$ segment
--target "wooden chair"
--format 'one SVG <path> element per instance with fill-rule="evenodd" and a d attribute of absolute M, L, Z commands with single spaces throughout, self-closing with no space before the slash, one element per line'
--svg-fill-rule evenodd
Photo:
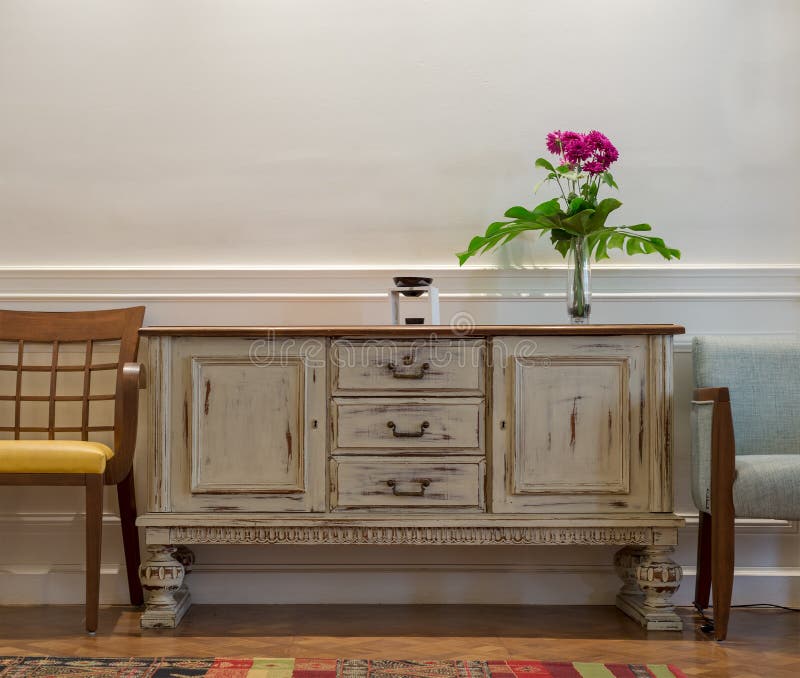
<path fill-rule="evenodd" d="M 695 605 L 701 612 L 706 609 L 713 589 L 714 635 L 718 641 L 727 637 L 734 576 L 735 517 L 800 520 L 800 340 L 794 337 L 757 337 L 696 337 L 693 342 L 695 389 L 692 404 L 692 495 L 700 514 Z"/>
<path fill-rule="evenodd" d="M 95 633 L 98 623 L 101 541 L 104 485 L 117 485 L 130 599 L 133 605 L 143 604 L 143 592 L 138 576 L 140 557 L 132 465 L 137 433 L 138 390 L 144 387 L 144 368 L 135 362 L 138 349 L 138 332 L 143 320 L 144 306 L 117 310 L 61 313 L 0 311 L 0 485 L 85 485 L 86 523 L 86 630 Z"/>

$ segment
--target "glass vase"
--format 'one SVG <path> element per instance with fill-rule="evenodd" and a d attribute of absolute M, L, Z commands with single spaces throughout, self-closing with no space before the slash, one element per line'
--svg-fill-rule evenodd
<path fill-rule="evenodd" d="M 591 308 L 591 267 L 589 245 L 585 237 L 574 237 L 571 241 L 567 259 L 567 311 L 571 324 L 588 324 Z"/>

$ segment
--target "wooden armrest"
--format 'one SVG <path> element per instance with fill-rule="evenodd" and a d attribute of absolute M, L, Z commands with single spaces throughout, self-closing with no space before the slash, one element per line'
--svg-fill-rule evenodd
<path fill-rule="evenodd" d="M 705 387 L 695 389 L 693 393 L 693 400 L 698 401 L 714 401 L 715 403 L 722 402 L 730 402 L 729 388 L 725 387 Z"/>
<path fill-rule="evenodd" d="M 115 424 L 114 457 L 110 460 L 106 470 L 106 484 L 116 484 L 123 480 L 131 471 L 137 436 L 139 400 L 139 390 L 146 387 L 146 375 L 144 366 L 137 363 L 124 363 L 121 369 L 120 385 L 116 397 Z"/>
<path fill-rule="evenodd" d="M 713 401 L 713 410 L 711 444 L 711 514 L 723 515 L 733 521 L 734 510 L 732 493 L 735 476 L 735 441 L 729 389 L 725 387 L 705 387 L 695 389 L 693 393 L 693 401 Z"/>
<path fill-rule="evenodd" d="M 735 466 L 735 443 L 729 389 L 725 387 L 704 387 L 695 389 L 693 393 L 693 400 L 703 402 L 713 401 L 712 438 L 711 442 L 712 458 L 712 469 L 717 465 L 722 473 L 718 480 L 726 483 L 728 475 L 732 485 Z"/>
<path fill-rule="evenodd" d="M 124 363 L 122 368 L 123 374 L 123 381 L 127 378 L 132 382 L 136 383 L 137 391 L 146 388 L 147 383 L 145 365 L 138 363 L 128 363 Z"/>

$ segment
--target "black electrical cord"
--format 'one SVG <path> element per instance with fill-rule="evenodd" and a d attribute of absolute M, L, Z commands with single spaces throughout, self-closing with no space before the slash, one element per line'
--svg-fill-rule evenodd
<path fill-rule="evenodd" d="M 767 603 L 754 603 L 752 604 L 745 604 L 731 605 L 731 609 L 736 608 L 765 609 L 779 609 L 794 612 L 800 612 L 800 608 L 796 608 L 777 604 Z M 700 608 L 697 604 L 694 604 L 694 608 L 701 617 L 704 623 L 699 629 L 705 633 L 712 633 L 714 630 L 714 619 L 708 617 L 705 613 L 704 608 Z"/>
<path fill-rule="evenodd" d="M 713 633 L 714 629 L 714 620 L 706 615 L 704 609 L 695 603 L 694 606 L 695 609 L 702 619 L 704 623 L 700 628 L 700 631 L 704 633 Z"/>
<path fill-rule="evenodd" d="M 775 608 L 795 612 L 800 612 L 800 608 L 796 608 L 777 604 L 767 603 L 754 603 L 752 604 L 748 604 L 732 605 L 731 608 Z"/>

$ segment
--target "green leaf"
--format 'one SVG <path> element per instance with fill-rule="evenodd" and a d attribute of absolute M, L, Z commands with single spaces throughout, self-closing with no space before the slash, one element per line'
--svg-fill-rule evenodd
<path fill-rule="evenodd" d="M 565 240 L 570 241 L 574 236 L 574 235 L 562 229 L 558 228 L 551 229 L 551 241 L 555 243 L 556 241 Z"/>
<path fill-rule="evenodd" d="M 483 245 L 486 239 L 484 236 L 474 236 L 471 240 L 468 246 L 467 251 L 472 251 L 476 250 Z"/>
<path fill-rule="evenodd" d="M 609 238 L 604 234 L 598 239 L 597 248 L 595 254 L 595 260 L 599 261 L 610 258 L 607 252 Z"/>
<path fill-rule="evenodd" d="M 608 239 L 608 249 L 623 249 L 625 241 L 625 235 L 621 233 L 614 232 Z"/>
<path fill-rule="evenodd" d="M 569 204 L 568 215 L 573 215 L 583 210 L 589 209 L 593 207 L 585 198 L 581 197 L 576 197 L 571 199 Z"/>
<path fill-rule="evenodd" d="M 485 243 L 481 246 L 480 251 L 481 254 L 486 252 L 494 248 L 500 241 L 504 235 L 502 232 L 501 234 L 497 234 L 487 239 Z"/>
<path fill-rule="evenodd" d="M 562 220 L 562 227 L 579 235 L 583 235 L 587 234 L 589 224 L 595 211 L 591 209 L 584 209 Z"/>
<path fill-rule="evenodd" d="M 637 239 L 629 238 L 626 243 L 626 254 L 631 255 L 642 253 L 641 242 Z"/>
<path fill-rule="evenodd" d="M 551 173 L 556 171 L 554 167 L 551 162 L 544 158 L 538 158 L 535 162 L 535 166 L 543 168 L 549 170 Z"/>
<path fill-rule="evenodd" d="M 531 213 L 536 216 L 550 216 L 555 215 L 561 212 L 561 210 L 558 198 L 554 198 L 535 206 Z"/>
<path fill-rule="evenodd" d="M 595 231 L 604 227 L 606 219 L 611 212 L 619 208 L 622 204 L 620 201 L 614 198 L 606 198 L 597 205 L 594 214 L 589 224 L 589 231 Z"/>
<path fill-rule="evenodd" d="M 653 228 L 648 224 L 638 224 L 631 226 L 623 227 L 629 230 L 636 231 L 649 231 Z"/>
<path fill-rule="evenodd" d="M 607 171 L 602 174 L 602 181 L 609 186 L 617 189 L 619 188 L 610 172 Z"/>
<path fill-rule="evenodd" d="M 485 237 L 489 237 L 495 234 L 499 231 L 504 227 L 513 222 L 507 222 L 497 221 L 499 222 L 494 222 L 489 225 L 486 230 Z"/>
<path fill-rule="evenodd" d="M 515 219 L 530 219 L 534 217 L 534 214 L 526 208 L 519 206 L 515 206 L 510 208 L 505 212 L 504 216 Z"/>
<path fill-rule="evenodd" d="M 597 183 L 587 182 L 581 188 L 581 193 L 584 197 L 588 201 L 593 204 L 595 203 L 599 187 Z"/>
<path fill-rule="evenodd" d="M 538 222 L 548 228 L 553 229 L 559 229 L 562 225 L 562 221 L 564 217 L 563 213 L 559 212 L 551 215 L 545 215 L 537 217 L 537 222 Z"/>
<path fill-rule="evenodd" d="M 513 231 L 507 234 L 500 244 L 505 245 L 506 244 L 524 232 L 521 228 L 520 230 Z"/>
<path fill-rule="evenodd" d="M 570 240 L 559 240 L 555 242 L 554 246 L 557 251 L 562 255 L 565 259 L 570 249 L 571 238 Z"/>

